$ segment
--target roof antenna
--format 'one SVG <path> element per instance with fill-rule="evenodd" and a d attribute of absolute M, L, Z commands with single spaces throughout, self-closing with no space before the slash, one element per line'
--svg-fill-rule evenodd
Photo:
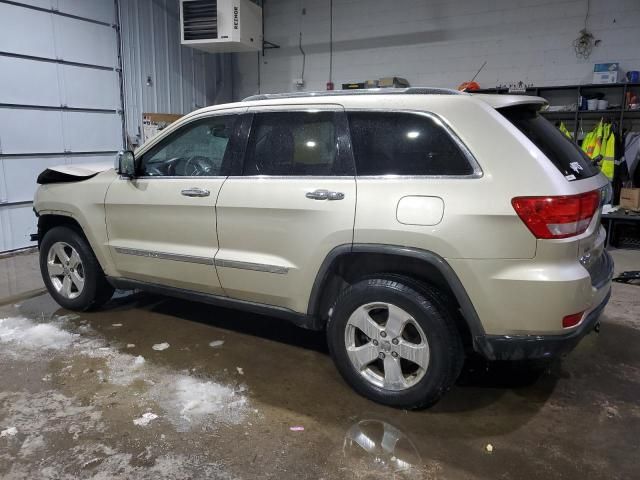
<path fill-rule="evenodd" d="M 459 91 L 464 92 L 468 90 L 468 89 L 473 90 L 477 90 L 479 89 L 479 85 L 475 82 L 474 81 L 478 75 L 480 73 L 487 63 L 487 61 L 485 61 L 473 77 L 470 82 L 463 82 L 458 88 Z"/>

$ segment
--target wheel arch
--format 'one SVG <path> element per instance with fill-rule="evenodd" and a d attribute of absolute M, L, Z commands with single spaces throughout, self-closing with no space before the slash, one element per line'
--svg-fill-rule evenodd
<path fill-rule="evenodd" d="M 96 247 L 100 242 L 88 234 L 80 220 L 70 213 L 63 211 L 53 211 L 41 211 L 37 213 L 38 219 L 38 230 L 37 239 L 39 249 L 43 239 L 47 232 L 56 227 L 63 226 L 69 227 L 78 233 L 88 244 L 96 258 L 100 267 L 106 275 L 112 271 L 111 266 L 110 257 Z"/>
<path fill-rule="evenodd" d="M 61 212 L 50 213 L 40 213 L 38 216 L 38 247 L 40 247 L 42 240 L 48 231 L 55 227 L 62 226 L 66 226 L 75 230 L 79 233 L 86 239 L 83 229 L 79 222 L 69 214 Z"/>
<path fill-rule="evenodd" d="M 348 284 L 362 278 L 376 274 L 395 274 L 404 275 L 440 288 L 450 295 L 456 302 L 463 318 L 462 333 L 475 347 L 477 338 L 483 337 L 485 333 L 476 311 L 464 287 L 453 269 L 444 258 L 433 252 L 425 250 L 400 246 L 375 244 L 354 244 L 335 247 L 326 257 L 320 268 L 313 285 L 308 305 L 308 315 L 316 318 L 319 324 L 323 326 L 326 322 L 331 305 L 341 290 Z"/>

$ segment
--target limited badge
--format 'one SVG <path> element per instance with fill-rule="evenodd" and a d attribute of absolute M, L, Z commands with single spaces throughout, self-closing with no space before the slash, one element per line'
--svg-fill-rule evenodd
<path fill-rule="evenodd" d="M 579 162 L 571 162 L 569 165 L 571 169 L 578 173 L 583 170 L 583 168 L 580 164 Z"/>

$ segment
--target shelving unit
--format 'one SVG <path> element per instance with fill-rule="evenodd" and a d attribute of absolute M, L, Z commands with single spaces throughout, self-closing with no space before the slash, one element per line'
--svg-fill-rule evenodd
<path fill-rule="evenodd" d="M 604 117 L 608 117 L 617 124 L 617 135 L 621 134 L 623 130 L 633 130 L 636 122 L 640 122 L 640 110 L 629 110 L 624 108 L 627 91 L 640 96 L 640 83 L 616 83 L 610 84 L 562 85 L 558 86 L 536 87 L 527 88 L 523 95 L 540 96 L 548 100 L 550 106 L 577 104 L 579 96 L 601 92 L 610 105 L 619 105 L 619 107 L 604 110 L 545 111 L 541 113 L 550 120 L 564 121 L 568 123 L 567 128 L 574 133 L 574 140 L 577 144 L 581 139 L 580 126 L 585 133 L 590 127 L 584 128 L 584 124 L 592 124 Z M 480 89 L 477 93 L 486 93 L 509 94 L 507 88 Z"/>

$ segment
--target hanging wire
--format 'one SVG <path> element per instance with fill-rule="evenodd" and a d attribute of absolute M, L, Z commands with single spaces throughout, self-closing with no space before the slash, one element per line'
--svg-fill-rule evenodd
<path fill-rule="evenodd" d="M 258 90 L 258 94 L 262 93 L 261 92 L 261 63 L 260 52 L 257 52 L 257 74 Z"/>
<path fill-rule="evenodd" d="M 305 81 L 304 80 L 305 69 L 306 59 L 306 55 L 302 47 L 302 32 L 300 32 L 299 37 L 299 49 L 302 55 L 302 59 L 301 80 Z"/>
<path fill-rule="evenodd" d="M 584 22 L 584 28 L 586 31 L 587 27 L 587 23 L 590 11 L 590 0 L 587 0 L 587 7 Z"/>
<path fill-rule="evenodd" d="M 300 78 L 304 83 L 304 78 L 306 62 L 306 55 L 304 50 L 302 46 L 302 29 L 303 17 L 306 13 L 306 9 L 303 4 L 303 0 L 300 0 L 298 6 L 300 14 L 299 17 L 299 38 L 298 47 L 300 52 L 302 56 L 302 63 L 301 74 Z"/>
<path fill-rule="evenodd" d="M 330 0 L 330 19 L 329 52 L 329 82 L 333 83 L 332 82 L 333 57 L 333 0 Z"/>
<path fill-rule="evenodd" d="M 600 41 L 595 39 L 594 35 L 588 31 L 587 26 L 588 19 L 590 12 L 590 0 L 587 0 L 587 5 L 584 23 L 584 28 L 579 32 L 579 36 L 573 41 L 573 45 L 575 53 L 578 58 L 588 59 L 592 53 L 593 49 Z"/>

